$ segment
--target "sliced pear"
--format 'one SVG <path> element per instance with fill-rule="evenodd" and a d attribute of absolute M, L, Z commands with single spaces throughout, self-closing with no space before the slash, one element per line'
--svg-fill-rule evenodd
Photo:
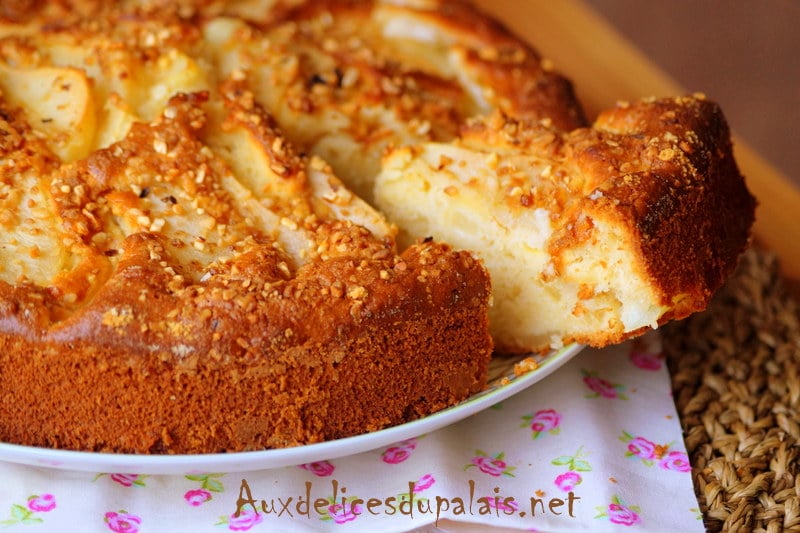
<path fill-rule="evenodd" d="M 15 68 L 0 64 L 0 86 L 6 98 L 13 104 L 26 109 L 28 121 L 33 128 L 42 132 L 47 139 L 49 148 L 63 161 L 69 162 L 85 157 L 92 148 L 96 124 L 95 111 L 90 82 L 85 73 L 80 69 L 48 67 L 29 69 Z"/>

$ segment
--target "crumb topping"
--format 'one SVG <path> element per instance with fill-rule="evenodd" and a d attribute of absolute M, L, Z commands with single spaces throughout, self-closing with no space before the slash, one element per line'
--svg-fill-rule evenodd
<path fill-rule="evenodd" d="M 358 178 L 346 184 L 339 177 L 365 176 L 375 171 L 383 149 L 393 142 L 453 138 L 459 124 L 481 107 L 468 85 L 447 62 L 452 47 L 436 48 L 436 57 L 405 57 L 407 44 L 416 42 L 408 27 L 392 26 L 395 14 L 415 23 L 442 24 L 442 5 L 429 10 L 374 4 L 299 2 L 259 13 L 247 12 L 247 3 L 106 3 L 81 1 L 72 6 L 49 3 L 12 13 L 4 11 L 0 39 L 0 224 L 5 232 L 0 253 L 0 285 L 36 301 L 45 311 L 27 322 L 40 333 L 64 337 L 90 319 L 119 340 L 134 331 L 152 347 L 172 337 L 172 355 L 188 357 L 200 342 L 224 340 L 222 324 L 236 319 L 254 329 L 276 302 L 321 302 L 319 313 L 339 304 L 356 323 L 371 314 L 379 296 L 373 288 L 422 284 L 430 295 L 449 268 L 444 263 L 461 260 L 445 246 L 423 242 L 414 254 L 400 254 L 394 242 L 395 229 L 360 197 Z M 247 353 L 266 335 L 275 334 L 275 342 L 301 342 L 311 327 L 278 320 L 264 332 L 230 341 Z M 482 62 L 516 63 L 505 47 L 497 58 L 485 57 Z M 457 41 L 463 28 L 443 27 Z"/>

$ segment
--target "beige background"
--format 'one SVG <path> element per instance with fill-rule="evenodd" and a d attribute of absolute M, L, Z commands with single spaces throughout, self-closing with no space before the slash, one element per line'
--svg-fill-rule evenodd
<path fill-rule="evenodd" d="M 794 184 L 800 187 L 800 0 L 584 0 L 651 59 L 689 91 L 700 91 L 720 103 L 734 131 L 752 147 L 787 176 Z"/>

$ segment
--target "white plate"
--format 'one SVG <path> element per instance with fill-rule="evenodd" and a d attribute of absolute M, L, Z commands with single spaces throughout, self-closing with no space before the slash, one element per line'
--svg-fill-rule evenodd
<path fill-rule="evenodd" d="M 219 472 L 226 473 L 251 471 L 290 466 L 336 458 L 379 448 L 406 439 L 419 436 L 454 423 L 491 406 L 542 380 L 577 354 L 584 346 L 570 345 L 560 350 L 535 358 L 539 368 L 516 377 L 513 371 L 513 364 L 523 358 L 508 360 L 498 368 L 497 362 L 492 369 L 490 387 L 455 406 L 438 412 L 427 417 L 379 431 L 332 441 L 290 448 L 223 454 L 173 455 L 141 455 L 83 452 L 32 447 L 0 443 L 0 460 L 15 463 L 65 470 L 101 473 L 129 473 L 159 475 Z"/>

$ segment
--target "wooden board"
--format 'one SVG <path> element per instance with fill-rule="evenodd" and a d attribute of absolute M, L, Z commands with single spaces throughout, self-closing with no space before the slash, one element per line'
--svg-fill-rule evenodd
<path fill-rule="evenodd" d="M 686 93 L 679 85 L 663 72 L 587 5 L 578 0 L 474 0 L 478 6 L 500 19 L 514 32 L 529 42 L 547 58 L 553 61 L 557 69 L 573 81 L 579 97 L 590 117 L 622 100 L 632 100 L 647 96 L 668 96 Z M 740 139 L 734 137 L 736 158 L 751 190 L 759 202 L 754 233 L 758 244 L 776 253 L 779 257 L 784 275 L 794 282 L 800 281 L 800 191 Z"/>

